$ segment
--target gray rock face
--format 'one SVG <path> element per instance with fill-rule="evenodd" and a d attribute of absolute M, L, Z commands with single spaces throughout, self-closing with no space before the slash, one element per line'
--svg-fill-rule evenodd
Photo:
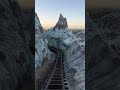
<path fill-rule="evenodd" d="M 34 64 L 33 66 L 34 60 L 34 56 L 31 51 L 30 48 L 30 43 L 31 37 L 29 32 L 26 28 L 26 24 L 24 22 L 24 17 L 23 19 L 21 8 L 20 8 L 18 3 L 17 0 L 1 0 L 0 3 L 0 90 L 15 90 L 16 86 L 17 88 L 18 83 L 22 83 L 20 82 L 22 81 L 24 76 L 32 78 L 34 69 Z"/>
<path fill-rule="evenodd" d="M 38 17 L 36 13 L 35 14 L 35 28 L 39 30 L 40 30 L 41 34 L 42 32 L 43 34 L 44 30 L 42 26 Z"/>
<path fill-rule="evenodd" d="M 69 84 L 70 90 L 84 90 L 85 88 L 85 47 L 84 49 L 85 45 L 85 41 L 82 40 L 85 40 L 79 37 L 75 38 L 77 37 L 72 33 L 72 31 L 67 28 L 65 29 L 63 28 L 59 30 L 60 29 L 56 28 L 54 29 L 50 29 L 45 33 L 47 34 L 45 34 L 48 41 L 48 45 L 51 46 L 58 48 L 62 50 L 64 54 L 64 66 L 67 79 Z"/>
<path fill-rule="evenodd" d="M 65 71 L 67 78 L 67 79 L 69 83 L 70 90 L 77 90 L 82 89 L 84 90 L 85 88 L 85 54 L 84 56 L 85 52 L 84 50 L 85 44 L 83 40 L 82 42 L 80 38 L 77 38 L 73 35 L 75 34 L 72 34 L 70 30 L 66 30 L 66 29 L 64 30 L 51 30 L 46 33 L 47 34 L 46 36 L 48 40 L 48 45 L 51 46 L 58 48 L 62 50 L 64 54 L 64 61 L 65 59 L 64 64 Z"/>
<path fill-rule="evenodd" d="M 116 23 L 113 23 L 114 22 L 118 22 L 118 27 L 119 25 L 118 18 L 120 14 L 119 14 L 111 13 L 113 14 L 106 15 L 99 19 L 97 24 L 96 22 L 96 24 L 92 22 L 92 20 L 89 20 L 90 18 L 88 19 L 88 23 L 90 21 L 91 25 L 92 26 L 89 26 L 90 24 L 87 24 L 86 25 L 87 35 L 86 36 L 86 71 L 86 90 L 115 90 L 120 89 L 119 81 L 120 81 L 119 75 L 120 69 L 120 54 L 119 49 L 120 45 L 119 43 L 120 37 L 119 39 L 120 35 L 118 32 L 119 31 L 115 29 Z M 112 19 L 113 21 L 113 22 L 111 21 Z M 110 25 L 111 23 L 113 24 L 111 25 Z M 109 22 L 110 20 L 111 22 Z M 92 31 L 94 32 L 91 32 Z"/>
<path fill-rule="evenodd" d="M 77 38 L 81 38 L 85 40 L 85 31 L 81 31 L 77 33 L 76 36 Z"/>
<path fill-rule="evenodd" d="M 120 24 L 119 19 L 120 21 L 119 17 L 120 19 L 120 13 L 118 12 L 119 13 L 114 13 L 108 14 L 102 17 L 98 22 L 98 28 L 102 28 L 99 32 L 101 37 L 102 37 L 105 42 L 109 44 L 108 45 L 112 48 L 110 49 L 113 49 L 113 51 L 119 54 L 120 54 L 120 41 L 119 43 L 120 37 Z"/>
<path fill-rule="evenodd" d="M 82 43 L 83 42 L 85 41 L 85 31 L 83 31 L 85 30 L 81 31 L 76 34 L 75 33 L 76 38 L 80 38 Z"/>
<path fill-rule="evenodd" d="M 103 32 L 113 32 L 120 33 L 120 25 L 119 27 L 120 24 L 119 19 L 120 21 L 119 17 L 120 19 L 120 12 L 115 12 L 117 13 L 112 13 L 105 15 L 101 18 L 98 20 L 98 27 L 102 28 Z M 101 30 L 101 32 L 102 32 L 102 31 Z"/>
<path fill-rule="evenodd" d="M 40 90 L 41 87 L 42 89 L 43 84 L 44 84 L 47 77 L 50 72 L 50 69 L 52 65 L 54 62 L 56 54 L 55 54 L 48 49 L 48 42 L 44 35 L 45 32 L 44 31 L 40 23 L 40 21 L 38 17 L 37 18 L 37 14 L 35 14 L 35 88 L 36 90 Z"/>
<path fill-rule="evenodd" d="M 61 13 L 58 21 L 54 28 L 55 29 L 56 28 L 60 29 L 64 29 L 68 27 L 67 23 L 67 19 L 62 16 L 62 15 Z"/>
<path fill-rule="evenodd" d="M 41 66 L 42 61 L 47 60 L 49 60 L 51 58 L 51 54 L 48 48 L 47 43 L 47 39 L 45 39 L 44 35 L 44 31 L 41 25 L 38 16 L 37 18 L 37 14 L 35 14 L 35 67 L 38 68 L 36 67 Z"/>

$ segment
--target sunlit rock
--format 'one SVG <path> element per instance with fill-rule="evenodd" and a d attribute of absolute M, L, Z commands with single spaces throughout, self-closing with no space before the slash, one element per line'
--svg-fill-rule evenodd
<path fill-rule="evenodd" d="M 44 35 L 44 31 L 41 25 L 38 16 L 37 18 L 37 14 L 35 14 L 35 67 L 36 67 L 40 66 L 43 60 L 49 60 L 51 56 L 50 52 L 47 45 L 48 41 L 45 39 Z"/>

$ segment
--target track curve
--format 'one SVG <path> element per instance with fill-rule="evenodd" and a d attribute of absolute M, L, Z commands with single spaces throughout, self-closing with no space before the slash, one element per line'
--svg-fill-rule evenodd
<path fill-rule="evenodd" d="M 56 59 L 48 76 L 45 81 L 44 85 L 43 85 L 42 89 L 39 90 L 68 90 L 67 83 L 67 79 L 66 81 L 65 75 L 63 61 L 63 55 L 62 50 L 52 47 L 49 47 L 50 50 L 55 52 L 57 54 Z"/>

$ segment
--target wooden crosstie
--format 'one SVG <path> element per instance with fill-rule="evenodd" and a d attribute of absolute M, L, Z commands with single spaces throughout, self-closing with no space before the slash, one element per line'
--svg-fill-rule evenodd
<path fill-rule="evenodd" d="M 52 66 L 51 73 L 49 73 L 48 77 L 47 77 L 45 82 L 42 88 L 42 89 L 39 90 L 69 90 L 67 86 L 67 82 L 64 71 L 63 60 L 62 51 L 58 49 L 52 48 L 49 49 L 53 51 L 54 51 L 57 55 L 54 65 Z"/>

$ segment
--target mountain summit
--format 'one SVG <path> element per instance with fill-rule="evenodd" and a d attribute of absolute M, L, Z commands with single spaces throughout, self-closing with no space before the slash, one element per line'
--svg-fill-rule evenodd
<path fill-rule="evenodd" d="M 56 28 L 60 29 L 64 29 L 68 27 L 67 22 L 67 20 L 68 19 L 64 18 L 62 14 L 60 14 L 59 19 L 54 28 L 55 29 Z"/>

